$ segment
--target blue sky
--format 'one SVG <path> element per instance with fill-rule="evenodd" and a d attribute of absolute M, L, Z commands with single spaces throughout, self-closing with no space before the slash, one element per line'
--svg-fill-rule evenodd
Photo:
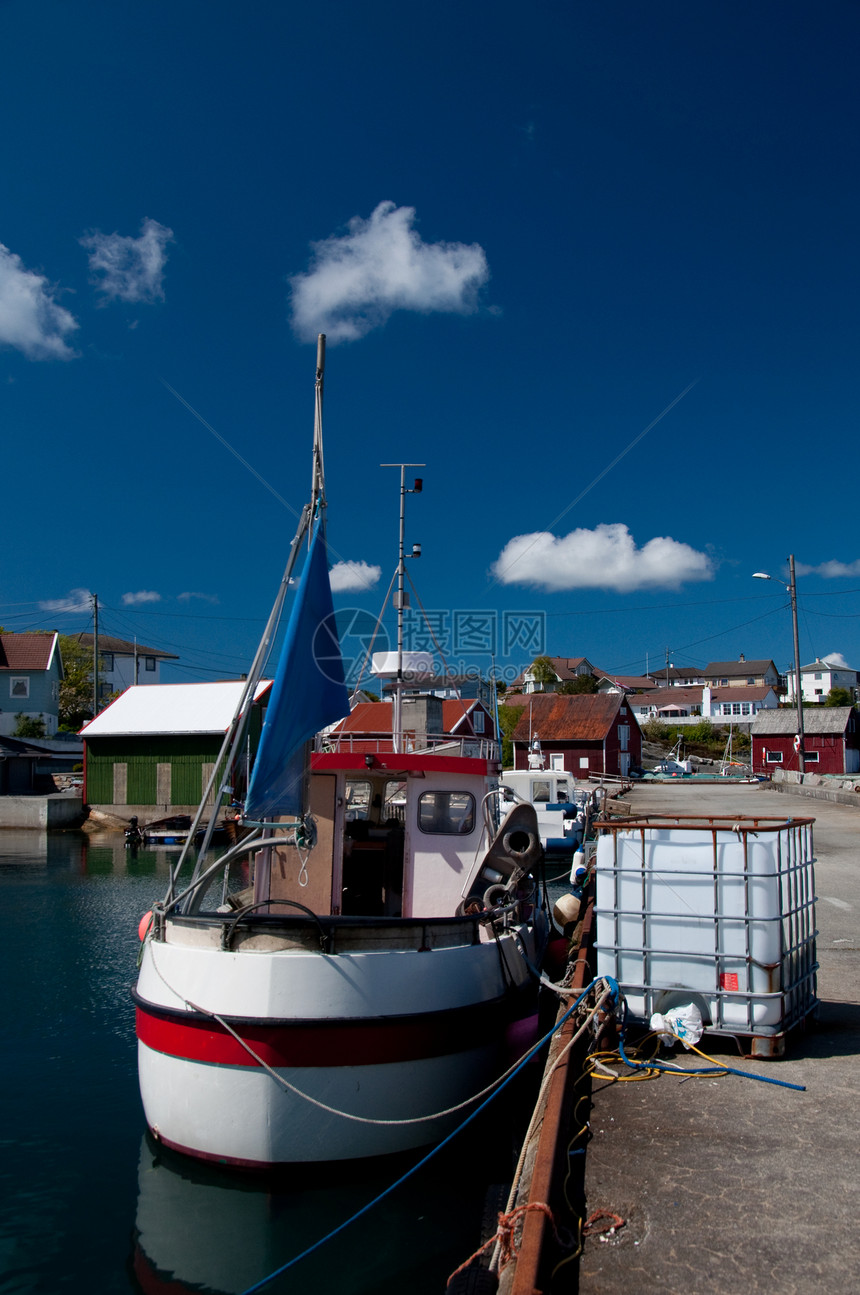
<path fill-rule="evenodd" d="M 98 593 L 103 631 L 180 653 L 166 679 L 227 677 L 246 668 L 275 592 L 309 482 L 316 330 L 328 332 L 325 421 L 329 530 L 338 606 L 353 640 L 361 635 L 352 610 L 377 613 L 396 562 L 398 477 L 381 463 L 420 461 L 425 492 L 408 500 L 407 542 L 421 541 L 424 555 L 410 569 L 450 666 L 514 672 L 541 649 L 622 673 L 722 659 L 770 657 L 784 670 L 793 656 L 788 598 L 778 584 L 751 580 L 753 570 L 787 579 L 786 555 L 797 554 L 802 660 L 837 653 L 860 669 L 860 547 L 852 498 L 856 447 L 860 198 L 856 72 L 860 11 L 855 4 L 513 3 L 226 4 L 218 0 L 75 4 L 4 0 L 0 192 L 0 391 L 5 443 L 0 621 L 7 629 L 88 629 L 88 594 Z"/>

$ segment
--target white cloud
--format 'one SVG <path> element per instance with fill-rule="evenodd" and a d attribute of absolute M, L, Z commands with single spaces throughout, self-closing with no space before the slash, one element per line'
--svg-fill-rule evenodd
<path fill-rule="evenodd" d="M 828 653 L 820 659 L 828 665 L 837 669 L 853 669 L 849 665 L 845 658 L 841 653 L 836 652 L 834 653 Z"/>
<path fill-rule="evenodd" d="M 140 236 L 136 238 L 115 233 L 107 235 L 97 230 L 90 232 L 78 241 L 89 250 L 89 265 L 93 281 L 108 301 L 113 299 L 131 302 L 151 302 L 163 298 L 163 273 L 167 258 L 166 247 L 173 238 L 172 230 L 147 217 L 142 223 Z"/>
<path fill-rule="evenodd" d="M 310 271 L 291 278 L 293 326 L 299 336 L 309 341 L 324 331 L 330 341 L 353 340 L 384 324 L 395 310 L 468 313 L 475 309 L 478 290 L 490 276 L 484 251 L 478 244 L 447 243 L 425 244 L 414 229 L 415 209 L 386 201 L 379 204 L 368 220 L 353 216 L 345 236 L 333 235 L 313 245 L 314 257 Z"/>
<path fill-rule="evenodd" d="M 219 597 L 200 592 L 185 591 L 178 595 L 178 601 L 200 600 L 217 605 L 219 602 Z"/>
<path fill-rule="evenodd" d="M 638 549 L 626 524 L 598 524 L 594 530 L 578 529 L 565 536 L 557 537 L 545 531 L 515 537 L 508 542 L 492 568 L 492 574 L 500 583 L 530 585 L 552 591 L 586 588 L 609 589 L 622 593 L 643 589 L 674 588 L 685 582 L 713 579 L 713 566 L 708 556 L 668 537 L 654 537 Z"/>
<path fill-rule="evenodd" d="M 122 594 L 122 601 L 124 605 L 136 605 L 161 601 L 161 596 L 158 592 L 152 591 L 141 591 L 137 592 L 130 592 Z"/>
<path fill-rule="evenodd" d="M 371 565 L 363 561 L 339 561 L 331 568 L 329 574 L 332 593 L 366 590 L 375 586 L 381 576 L 381 567 L 377 565 Z"/>
<path fill-rule="evenodd" d="M 68 597 L 60 599 L 40 601 L 39 606 L 41 610 L 56 613 L 77 613 L 90 610 L 92 605 L 92 596 L 88 590 L 77 588 L 70 591 Z"/>
<path fill-rule="evenodd" d="M 0 344 L 16 348 L 33 360 L 73 358 L 75 354 L 64 339 L 79 327 L 74 317 L 54 300 L 53 289 L 44 277 L 35 272 L 25 269 L 19 256 L 0 243 Z"/>
<path fill-rule="evenodd" d="M 855 577 L 860 576 L 860 559 L 847 563 L 836 560 L 829 560 L 817 566 L 812 566 L 796 563 L 795 568 L 796 575 L 806 575 L 815 574 L 827 579 L 845 577 Z"/>

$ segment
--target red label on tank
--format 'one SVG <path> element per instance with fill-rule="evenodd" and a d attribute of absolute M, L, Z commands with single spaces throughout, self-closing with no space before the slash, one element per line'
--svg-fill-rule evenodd
<path fill-rule="evenodd" d="M 739 986 L 737 973 L 722 973 L 720 976 L 720 988 L 729 991 L 738 991 Z"/>

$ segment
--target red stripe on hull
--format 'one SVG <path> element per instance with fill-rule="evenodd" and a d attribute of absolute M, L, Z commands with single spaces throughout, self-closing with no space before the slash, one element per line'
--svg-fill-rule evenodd
<path fill-rule="evenodd" d="M 510 1005 L 500 1001 L 444 1012 L 380 1020 L 262 1023 L 230 1019 L 230 1024 L 262 1060 L 272 1067 L 342 1067 L 410 1061 L 447 1055 L 504 1041 L 505 1027 L 511 1016 Z M 138 1002 L 136 1006 L 136 1030 L 138 1039 L 153 1050 L 179 1058 L 218 1065 L 256 1066 L 255 1060 L 230 1033 L 208 1018 L 156 1008 Z"/>

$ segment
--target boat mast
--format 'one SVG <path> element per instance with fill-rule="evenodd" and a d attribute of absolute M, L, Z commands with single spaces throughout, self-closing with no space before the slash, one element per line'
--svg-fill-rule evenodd
<path fill-rule="evenodd" d="M 405 482 L 406 468 L 423 467 L 425 464 L 411 463 L 392 463 L 380 465 L 384 467 L 400 467 L 399 554 L 397 572 L 397 589 L 394 600 L 397 613 L 397 672 L 394 684 L 394 705 L 392 726 L 393 750 L 397 752 L 403 751 L 402 705 L 403 671 L 403 612 L 408 603 L 408 596 L 405 592 L 405 505 L 406 495 L 412 493 L 421 493 L 423 483 L 421 478 L 416 478 L 412 489 L 407 489 Z M 419 545 L 414 545 L 411 556 L 419 556 L 421 551 Z"/>
<path fill-rule="evenodd" d="M 312 519 L 324 514 L 326 506 L 325 493 L 322 424 L 326 335 L 321 333 L 318 337 L 318 343 L 315 388 L 315 405 L 311 505 L 311 513 Z"/>

